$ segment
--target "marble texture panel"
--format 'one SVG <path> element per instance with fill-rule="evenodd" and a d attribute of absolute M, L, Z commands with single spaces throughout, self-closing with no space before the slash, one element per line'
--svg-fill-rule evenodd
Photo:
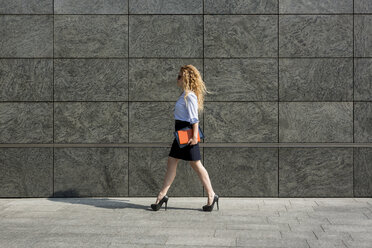
<path fill-rule="evenodd" d="M 204 0 L 204 13 L 207 14 L 266 14 L 264 13 L 274 14 L 278 13 L 278 0 L 233 0 L 235 1 L 227 0 Z"/>
<path fill-rule="evenodd" d="M 0 103 L 0 143 L 53 143 L 53 103 L 48 102 L 32 103 L 22 102 L 8 103 Z"/>
<path fill-rule="evenodd" d="M 54 97 L 55 101 L 128 101 L 128 59 L 54 59 Z"/>
<path fill-rule="evenodd" d="M 354 102 L 354 142 L 368 142 L 368 143 L 372 142 L 372 102 Z"/>
<path fill-rule="evenodd" d="M 276 101 L 278 97 L 278 64 L 277 59 L 261 58 L 255 59 L 205 59 L 205 81 L 208 82 L 208 90 L 212 92 L 211 94 L 207 94 L 205 98 L 209 101 Z"/>
<path fill-rule="evenodd" d="M 277 102 L 207 102 L 205 105 L 205 111 L 204 115 L 205 121 L 205 129 L 203 130 L 205 135 L 205 142 L 224 142 L 228 143 L 241 142 L 278 142 L 278 106 Z"/>
<path fill-rule="evenodd" d="M 372 179 L 372 147 L 355 147 L 354 150 L 354 197 L 372 197 L 372 182 L 371 177 Z"/>
<path fill-rule="evenodd" d="M 354 18 L 354 48 L 355 56 L 358 57 L 371 57 L 372 55 L 372 15 L 355 15 Z"/>
<path fill-rule="evenodd" d="M 55 58 L 68 57 L 128 57 L 128 17 L 125 15 L 54 15 L 54 54 Z"/>
<path fill-rule="evenodd" d="M 279 102 L 279 142 L 353 142 L 353 102 Z"/>
<path fill-rule="evenodd" d="M 128 143 L 128 102 L 55 102 L 54 117 L 54 143 Z"/>
<path fill-rule="evenodd" d="M 294 1 L 288 0 L 279 0 L 279 13 L 314 13 L 318 14 L 323 13 L 353 13 L 353 0 L 320 0 L 322 1 L 316 0 L 298 0 Z"/>
<path fill-rule="evenodd" d="M 355 58 L 354 61 L 354 101 L 372 101 L 372 59 L 370 58 Z"/>
<path fill-rule="evenodd" d="M 203 0 L 130 0 L 129 8 L 130 6 L 129 13 L 132 14 L 203 14 Z"/>
<path fill-rule="evenodd" d="M 372 13 L 372 1 L 368 0 L 354 0 L 354 12 L 357 13 Z"/>
<path fill-rule="evenodd" d="M 53 14 L 53 0 L 1 0 L 0 3 L 0 14 Z"/>
<path fill-rule="evenodd" d="M 130 57 L 195 57 L 203 58 L 203 19 L 202 15 L 129 15 L 129 51 Z"/>
<path fill-rule="evenodd" d="M 76 148 L 55 148 L 54 155 L 55 159 L 54 170 L 54 196 L 59 197 L 95 197 L 100 196 L 111 197 L 128 196 L 128 148 L 108 148 L 104 147 L 96 148 L 91 148 L 80 147 Z"/>
<path fill-rule="evenodd" d="M 0 148 L 0 180 L 1 184 L 0 191 L 0 197 L 52 197 L 53 193 L 53 148 L 47 148 L 27 147 L 19 148 L 8 147 L 4 148 Z"/>
<path fill-rule="evenodd" d="M 289 57 L 293 56 L 302 57 L 353 57 L 353 15 L 281 15 L 279 18 L 279 56 L 284 57 Z"/>
<path fill-rule="evenodd" d="M 54 13 L 57 14 L 128 14 L 128 0 L 81 0 L 77 1 L 73 0 L 54 0 Z"/>
<path fill-rule="evenodd" d="M 276 15 L 204 15 L 204 54 L 205 58 L 218 57 L 273 57 L 277 56 L 278 43 L 277 24 L 278 19 Z"/>
<path fill-rule="evenodd" d="M 29 59 L 0 59 L 0 88 L 2 89 L 0 92 L 0 101 L 53 101 L 53 59 Z"/>
<path fill-rule="evenodd" d="M 353 58 L 304 58 L 284 59 L 279 59 L 279 95 L 280 101 L 353 101 Z"/>
<path fill-rule="evenodd" d="M 353 148 L 319 147 L 289 148 L 281 147 L 279 150 L 279 197 L 353 197 Z"/>
<path fill-rule="evenodd" d="M 34 57 L 32 58 L 41 57 L 53 57 L 53 15 L 0 15 L 0 35 L 1 39 L 0 52 L 0 57 L 13 57 L 11 58 L 20 57 Z"/>

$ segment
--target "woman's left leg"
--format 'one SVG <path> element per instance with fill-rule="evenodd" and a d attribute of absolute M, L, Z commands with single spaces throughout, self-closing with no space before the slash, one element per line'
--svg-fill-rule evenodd
<path fill-rule="evenodd" d="M 201 162 L 201 160 L 196 160 L 198 161 L 190 161 L 190 164 L 192 168 L 196 171 L 203 185 L 207 192 L 208 199 L 207 200 L 207 205 L 211 205 L 213 201 L 213 196 L 214 198 L 215 193 L 212 187 L 211 182 L 209 175 L 207 171 Z"/>

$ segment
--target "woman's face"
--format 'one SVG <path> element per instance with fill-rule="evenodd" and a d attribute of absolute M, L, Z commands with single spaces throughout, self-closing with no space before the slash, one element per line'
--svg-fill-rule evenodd
<path fill-rule="evenodd" d="M 181 88 L 182 88 L 183 82 L 183 78 L 181 72 L 179 72 L 177 80 L 177 86 Z"/>

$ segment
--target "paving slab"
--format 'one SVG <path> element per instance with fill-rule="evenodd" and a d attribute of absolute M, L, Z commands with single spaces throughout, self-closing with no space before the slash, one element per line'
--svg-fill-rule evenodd
<path fill-rule="evenodd" d="M 314 235 L 316 236 L 318 240 L 340 240 L 338 239 L 345 240 L 353 240 L 352 236 L 351 234 L 347 232 L 331 231 L 325 231 L 327 232 L 321 231 L 313 231 Z"/>
<path fill-rule="evenodd" d="M 354 241 L 344 241 L 344 242 L 348 248 L 371 248 L 372 246 L 372 241 L 370 240 L 358 240 Z"/>
<path fill-rule="evenodd" d="M 339 240 L 306 240 L 311 248 L 348 248 L 345 244 L 343 240 L 337 239 Z"/>
<path fill-rule="evenodd" d="M 300 238 L 296 239 L 287 239 L 283 238 L 279 239 L 273 238 L 266 238 L 262 239 L 258 238 L 237 238 L 237 247 L 266 247 L 279 248 L 277 247 L 284 248 L 284 247 L 291 248 L 309 248 L 309 246 L 305 239 Z"/>

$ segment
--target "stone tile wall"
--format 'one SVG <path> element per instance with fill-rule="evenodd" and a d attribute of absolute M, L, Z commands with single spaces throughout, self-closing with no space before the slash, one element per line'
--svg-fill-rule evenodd
<path fill-rule="evenodd" d="M 200 114 L 200 125 L 207 138 L 201 142 L 202 162 L 210 176 L 215 192 L 227 197 L 372 197 L 372 2 L 368 0 L 111 0 L 0 0 L 0 197 L 156 196 L 163 182 L 174 129 L 173 108 L 180 91 L 175 84 L 180 65 L 192 64 L 200 70 L 210 94 L 205 97 L 205 111 Z M 168 194 L 172 196 L 206 196 L 203 186 L 187 161 L 180 161 L 176 178 Z"/>

